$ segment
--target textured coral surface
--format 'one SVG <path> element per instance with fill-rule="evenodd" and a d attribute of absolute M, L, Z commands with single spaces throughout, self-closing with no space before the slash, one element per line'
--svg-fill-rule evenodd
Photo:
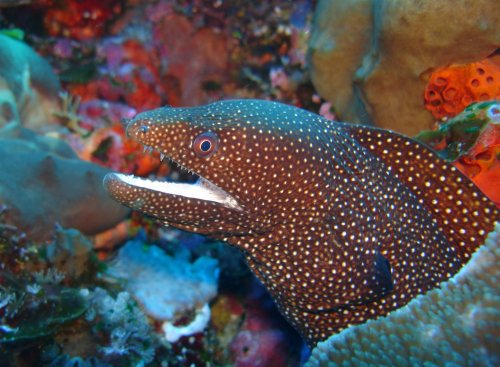
<path fill-rule="evenodd" d="M 440 119 L 444 117 L 451 117 L 456 115 L 473 102 L 500 99 L 500 55 L 496 55 L 478 62 L 462 65 L 455 65 L 439 68 L 433 72 L 430 78 L 424 94 L 424 99 L 425 107 L 432 113 L 435 118 Z"/>
<path fill-rule="evenodd" d="M 423 107 L 422 99 L 429 72 L 437 68 L 455 64 L 466 64 L 483 59 L 492 54 L 500 47 L 500 2 L 491 0 L 459 1 L 440 0 L 426 1 L 403 0 L 395 1 L 383 1 L 383 7 L 377 0 L 361 0 L 341 1 L 319 0 L 312 28 L 309 50 L 312 80 L 319 93 L 334 105 L 342 119 L 349 121 L 370 124 L 413 135 L 431 126 L 435 117 Z M 471 89 L 488 87 L 487 80 L 478 80 L 478 86 L 471 85 Z"/>

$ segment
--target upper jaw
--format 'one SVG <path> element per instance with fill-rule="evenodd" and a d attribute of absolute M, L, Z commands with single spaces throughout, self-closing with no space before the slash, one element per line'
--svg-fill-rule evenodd
<path fill-rule="evenodd" d="M 117 180 L 129 186 L 152 191 L 162 194 L 169 195 L 174 195 L 191 199 L 202 200 L 219 204 L 226 208 L 234 210 L 241 211 L 242 207 L 234 197 L 224 190 L 190 169 L 185 167 L 153 147 L 144 145 L 144 151 L 159 151 L 161 160 L 168 159 L 183 170 L 198 176 L 198 180 L 193 183 L 188 183 L 172 182 L 160 180 L 155 180 L 143 178 L 132 175 L 121 174 L 119 173 L 113 174 L 113 180 Z"/>

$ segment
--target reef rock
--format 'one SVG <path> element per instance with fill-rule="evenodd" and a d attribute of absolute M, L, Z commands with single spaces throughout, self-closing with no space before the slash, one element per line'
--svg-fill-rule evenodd
<path fill-rule="evenodd" d="M 146 246 L 138 241 L 130 241 L 121 248 L 113 262 L 109 264 L 107 272 L 108 276 L 122 280 L 126 288 L 142 306 L 145 312 L 156 320 L 162 321 L 166 339 L 171 342 L 176 342 L 181 336 L 194 334 L 203 331 L 210 319 L 210 309 L 208 304 L 217 294 L 217 287 L 219 271 L 217 260 L 204 256 L 200 257 L 193 262 L 189 261 L 189 252 L 178 247 L 173 257 L 157 246 Z M 195 315 L 188 325 L 180 326 L 175 322 L 194 311 Z"/>
<path fill-rule="evenodd" d="M 367 0 L 342 1 L 320 0 L 317 6 L 311 38 L 309 55 L 312 80 L 321 95 L 332 103 L 342 119 L 379 126 L 412 135 L 423 129 L 428 129 L 434 120 L 430 112 L 423 107 L 423 96 L 428 77 L 433 69 L 452 64 L 463 64 L 484 59 L 500 46 L 500 3 L 488 0 L 466 1 L 429 0 L 425 1 Z"/>
<path fill-rule="evenodd" d="M 0 33 L 0 126 L 13 122 L 18 123 L 22 122 L 24 126 L 37 129 L 55 120 L 54 113 L 60 109 L 60 103 L 59 94 L 61 90 L 59 81 L 48 62 L 41 57 L 25 43 L 4 35 Z"/>
<path fill-rule="evenodd" d="M 497 224 L 494 232 L 489 235 L 485 244 L 474 254 L 469 262 L 452 278 L 440 287 L 416 298 L 402 308 L 395 311 L 388 316 L 349 328 L 321 343 L 314 350 L 306 366 L 341 366 L 345 367 L 358 366 L 489 366 L 500 365 L 499 337 L 498 326 L 500 322 L 500 296 L 498 289 L 500 274 L 498 267 L 500 260 L 500 224 Z"/>
<path fill-rule="evenodd" d="M 66 228 L 75 228 L 88 235 L 96 234 L 115 225 L 125 217 L 129 210 L 111 200 L 102 187 L 102 179 L 108 170 L 95 164 L 80 160 L 67 144 L 61 140 L 40 136 L 29 130 L 11 126 L 0 130 L 0 203 L 8 209 L 8 222 L 16 226 L 31 238 L 39 240 L 48 239 L 53 232 L 56 223 Z"/>

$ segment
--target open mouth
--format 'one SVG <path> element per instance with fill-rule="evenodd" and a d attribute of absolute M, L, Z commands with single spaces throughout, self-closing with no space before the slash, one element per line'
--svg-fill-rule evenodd
<path fill-rule="evenodd" d="M 229 209 L 242 210 L 236 199 L 224 190 L 219 187 L 208 180 L 193 172 L 179 164 L 166 155 L 161 154 L 161 161 L 167 159 L 172 162 L 175 168 L 182 173 L 186 171 L 192 176 L 194 182 L 177 182 L 166 180 L 157 180 L 118 173 L 111 174 L 113 178 L 118 180 L 127 185 L 134 187 L 153 191 L 167 195 L 174 195 L 192 199 L 195 199 L 217 203 Z M 153 149 L 149 147 L 145 147 L 145 151 L 152 151 Z"/>

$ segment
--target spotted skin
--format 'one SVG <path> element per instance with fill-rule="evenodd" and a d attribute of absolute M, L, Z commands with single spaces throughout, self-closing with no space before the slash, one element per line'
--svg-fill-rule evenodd
<path fill-rule="evenodd" d="M 239 207 L 230 207 L 215 202 L 156 192 L 129 184 L 112 174 L 106 177 L 105 186 L 117 201 L 181 229 L 204 234 L 227 242 L 243 252 L 250 267 L 274 297 L 281 311 L 311 346 L 348 326 L 376 318 L 404 305 L 417 295 L 435 287 L 458 271 L 484 239 L 499 216 L 498 210 L 476 187 L 452 166 L 418 143 L 398 134 L 372 128 L 329 121 L 315 114 L 279 103 L 256 100 L 230 100 L 192 108 L 163 108 L 138 114 L 129 124 L 127 130 L 130 137 L 166 155 L 183 167 L 203 177 L 227 192 L 237 201 Z M 218 149 L 207 157 L 196 155 L 192 142 L 207 132 L 218 137 Z"/>

